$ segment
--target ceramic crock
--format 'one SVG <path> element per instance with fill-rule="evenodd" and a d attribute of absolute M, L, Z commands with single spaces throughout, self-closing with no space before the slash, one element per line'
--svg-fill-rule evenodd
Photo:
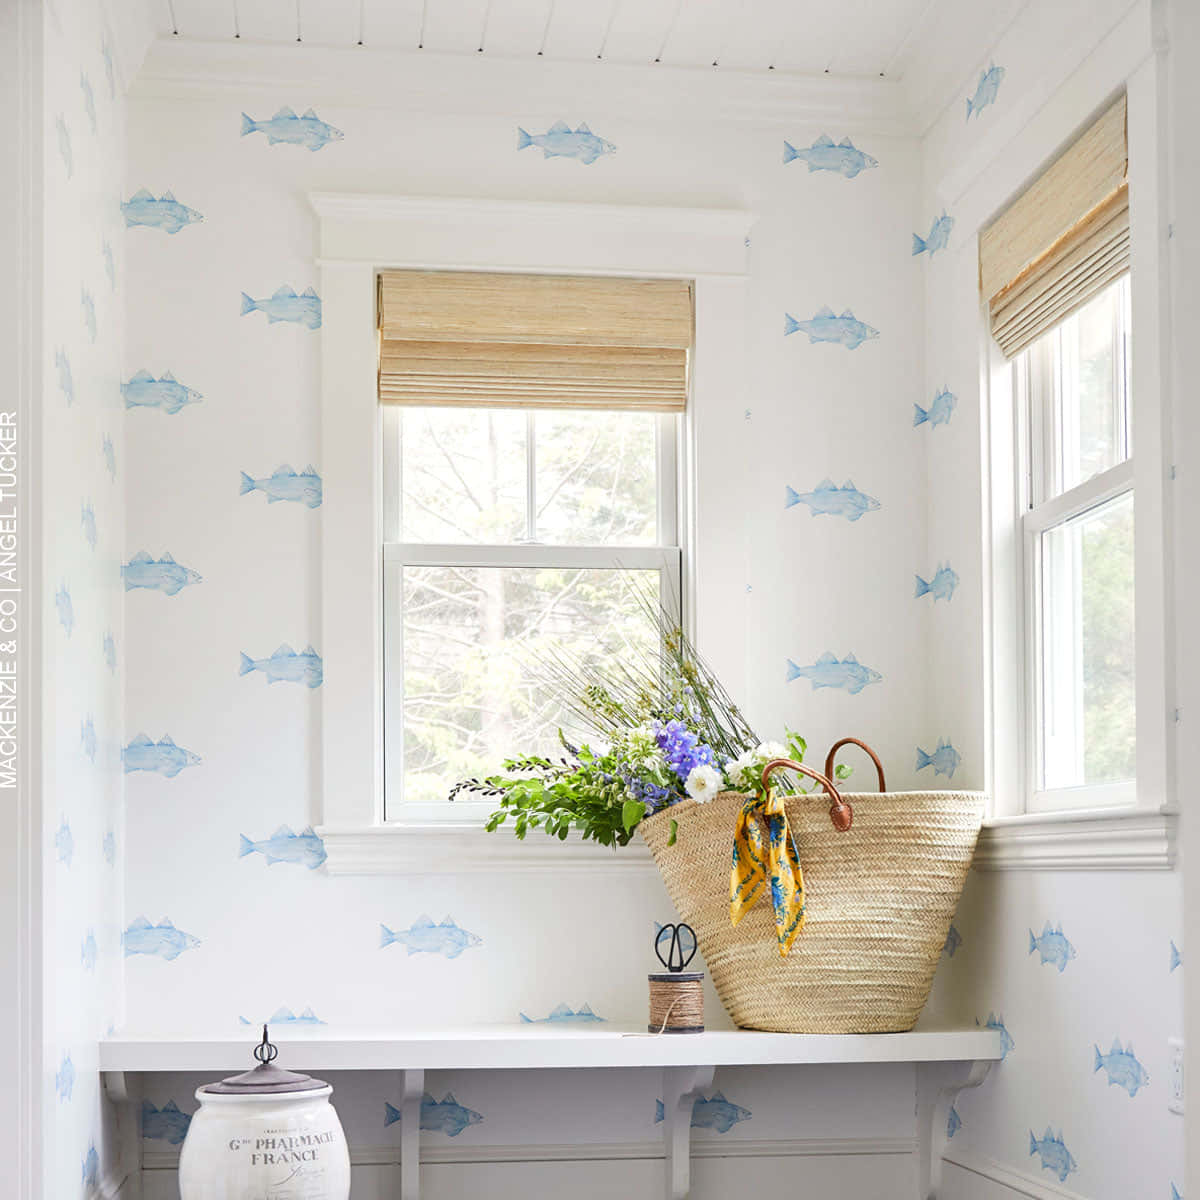
<path fill-rule="evenodd" d="M 332 1088 L 323 1081 L 276 1067 L 272 1061 L 277 1053 L 264 1031 L 263 1043 L 254 1050 L 260 1064 L 252 1070 L 200 1088 L 194 1093 L 200 1105 L 191 1122 L 180 1156 L 179 1181 L 181 1200 L 348 1200 L 350 1193 L 350 1161 L 343 1130 L 330 1100 Z"/>

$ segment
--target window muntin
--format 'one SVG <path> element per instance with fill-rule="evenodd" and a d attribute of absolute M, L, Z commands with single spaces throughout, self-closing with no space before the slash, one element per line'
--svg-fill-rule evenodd
<path fill-rule="evenodd" d="M 1032 345 L 1016 362 L 1021 416 L 1026 429 L 1023 528 L 1029 736 L 1027 810 L 1037 812 L 1135 802 L 1134 600 L 1132 427 L 1129 358 L 1129 283 L 1126 275 Z"/>
<path fill-rule="evenodd" d="M 446 803 L 447 790 L 460 778 L 490 773 L 510 753 L 555 753 L 559 724 L 570 733 L 571 720 L 539 686 L 531 662 L 562 652 L 574 659 L 655 652 L 644 606 L 679 607 L 682 559 L 676 542 L 678 417 L 643 412 L 389 407 L 383 407 L 385 820 L 473 817 L 472 802 Z"/>

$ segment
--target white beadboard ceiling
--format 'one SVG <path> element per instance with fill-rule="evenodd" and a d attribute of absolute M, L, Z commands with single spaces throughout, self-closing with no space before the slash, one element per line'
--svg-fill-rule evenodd
<path fill-rule="evenodd" d="M 1022 0 L 151 0 L 159 36 L 170 38 L 372 48 L 519 59 L 536 57 L 561 62 L 588 60 L 815 75 L 902 80 L 908 72 L 922 77 L 913 89 L 926 107 L 947 88 L 957 86 L 977 64 L 976 59 L 1022 5 Z"/>

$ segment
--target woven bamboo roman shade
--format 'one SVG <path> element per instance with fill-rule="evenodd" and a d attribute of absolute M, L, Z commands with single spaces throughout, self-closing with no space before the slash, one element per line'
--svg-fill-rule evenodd
<path fill-rule="evenodd" d="M 691 283 L 679 280 L 395 270 L 380 272 L 378 303 L 380 338 L 378 390 L 381 404 L 528 407 L 682 412 L 686 405 L 693 318 Z"/>
<path fill-rule="evenodd" d="M 980 235 L 980 292 L 988 300 L 992 333 L 1007 357 L 1014 356 L 1130 269 L 1127 164 L 1126 100 L 1123 94 L 1087 129 Z"/>

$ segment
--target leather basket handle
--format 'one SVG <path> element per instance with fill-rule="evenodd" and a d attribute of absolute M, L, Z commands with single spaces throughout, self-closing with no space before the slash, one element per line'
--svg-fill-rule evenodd
<path fill-rule="evenodd" d="M 826 758 L 824 772 L 828 779 L 833 779 L 835 774 L 835 757 L 838 750 L 844 746 L 851 744 L 858 746 L 866 752 L 874 763 L 878 774 L 879 793 L 887 792 L 884 769 L 880 759 L 870 746 L 860 739 L 853 737 L 845 737 L 832 746 Z"/>
<path fill-rule="evenodd" d="M 827 775 L 822 774 L 814 769 L 786 758 L 778 758 L 770 761 L 764 766 L 762 778 L 764 788 L 769 788 L 769 777 L 775 770 L 784 768 L 792 770 L 809 777 L 820 783 L 833 800 L 830 810 L 830 818 L 836 830 L 843 832 L 850 829 L 853 819 L 853 809 L 842 797 L 836 786 Z"/>

